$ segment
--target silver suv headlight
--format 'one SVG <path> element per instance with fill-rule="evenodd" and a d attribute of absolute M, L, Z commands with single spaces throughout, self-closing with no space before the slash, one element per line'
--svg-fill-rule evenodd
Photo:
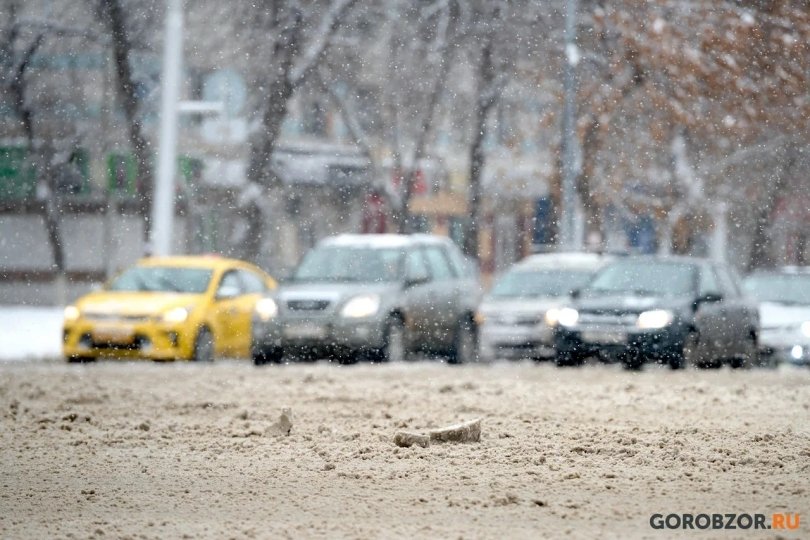
<path fill-rule="evenodd" d="M 376 314 L 379 310 L 380 306 L 380 296 L 376 294 L 367 294 L 354 297 L 345 304 L 341 311 L 341 316 L 349 318 L 362 318 L 369 317 Z"/>
<path fill-rule="evenodd" d="M 674 319 L 674 312 L 667 310 L 658 309 L 654 310 L 651 310 L 640 313 L 636 322 L 636 326 L 641 329 L 658 329 L 663 328 L 671 324 Z"/>
<path fill-rule="evenodd" d="M 266 322 L 278 315 L 278 307 L 276 302 L 270 298 L 262 298 L 256 302 L 255 311 L 260 320 Z"/>

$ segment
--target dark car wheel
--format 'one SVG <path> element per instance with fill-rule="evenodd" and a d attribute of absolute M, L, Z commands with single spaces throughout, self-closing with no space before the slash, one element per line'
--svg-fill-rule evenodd
<path fill-rule="evenodd" d="M 555 363 L 558 367 L 562 367 L 577 366 L 583 364 L 583 358 L 579 354 L 569 351 L 558 351 L 555 356 Z"/>
<path fill-rule="evenodd" d="M 254 365 L 258 366 L 270 363 L 280 363 L 283 359 L 283 350 L 278 347 L 267 348 L 257 347 L 252 352 L 252 358 Z"/>
<path fill-rule="evenodd" d="M 357 362 L 367 357 L 361 353 L 353 351 L 342 351 L 335 353 L 332 357 L 333 361 L 335 361 L 342 365 L 350 365 L 358 363 Z M 372 357 L 372 363 L 374 360 Z"/>
<path fill-rule="evenodd" d="M 96 361 L 95 357 L 71 356 L 65 358 L 67 362 L 73 364 L 78 364 L 91 363 Z"/>
<path fill-rule="evenodd" d="M 204 327 L 199 330 L 195 343 L 193 354 L 193 361 L 198 362 L 212 362 L 214 359 L 214 339 L 212 334 L 208 328 Z"/>
<path fill-rule="evenodd" d="M 386 324 L 384 336 L 384 343 L 383 347 L 380 351 L 379 357 L 382 362 L 401 362 L 407 360 L 407 350 L 405 332 L 405 328 L 402 320 L 397 317 L 391 317 Z"/>
<path fill-rule="evenodd" d="M 692 368 L 700 364 L 699 353 L 699 336 L 696 331 L 691 331 L 685 337 L 679 354 L 675 354 L 671 357 L 669 362 L 670 368 L 674 370 Z"/>
<path fill-rule="evenodd" d="M 645 358 L 640 354 L 636 352 L 631 352 L 627 353 L 623 353 L 621 356 L 621 362 L 624 369 L 634 371 L 640 370 L 643 366 L 645 362 Z"/>
<path fill-rule="evenodd" d="M 477 362 L 477 343 L 474 323 L 468 319 L 464 319 L 457 325 L 453 347 L 448 361 L 453 364 L 460 364 Z"/>
<path fill-rule="evenodd" d="M 740 355 L 732 358 L 730 366 L 734 369 L 748 368 L 759 364 L 759 353 L 758 344 L 755 335 L 749 335 L 745 341 L 745 345 L 744 352 Z"/>

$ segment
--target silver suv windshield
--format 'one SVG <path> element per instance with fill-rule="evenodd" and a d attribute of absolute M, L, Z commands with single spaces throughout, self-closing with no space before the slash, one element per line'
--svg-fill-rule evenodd
<path fill-rule="evenodd" d="M 629 294 L 641 296 L 676 297 L 690 294 L 695 289 L 697 268 L 691 264 L 672 262 L 644 261 L 619 261 L 610 265 L 597 274 L 589 285 L 582 291 L 583 295 L 593 296 L 608 295 L 622 295 Z"/>
<path fill-rule="evenodd" d="M 327 246 L 313 248 L 303 259 L 293 275 L 293 281 L 300 282 L 347 282 L 370 283 L 398 281 L 401 277 L 403 253 L 402 249 L 337 246 Z"/>

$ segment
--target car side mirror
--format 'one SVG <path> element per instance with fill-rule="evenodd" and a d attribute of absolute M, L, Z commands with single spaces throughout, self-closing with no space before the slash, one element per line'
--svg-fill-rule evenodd
<path fill-rule="evenodd" d="M 578 288 L 574 288 L 576 289 L 572 289 L 569 293 L 569 295 L 572 299 L 576 299 L 580 298 L 582 291 Z"/>
<path fill-rule="evenodd" d="M 694 308 L 697 309 L 701 304 L 708 303 L 715 303 L 723 301 L 723 295 L 716 293 L 708 293 L 698 297 L 694 303 Z"/>
<path fill-rule="evenodd" d="M 240 295 L 240 291 L 237 286 L 229 285 L 222 285 L 218 290 L 216 296 L 217 300 L 230 299 Z"/>

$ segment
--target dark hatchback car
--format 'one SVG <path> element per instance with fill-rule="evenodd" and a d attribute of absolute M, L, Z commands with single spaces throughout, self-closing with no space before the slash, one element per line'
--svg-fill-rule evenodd
<path fill-rule="evenodd" d="M 586 357 L 594 355 L 619 361 L 627 368 L 636 369 L 648 361 L 666 363 L 675 370 L 686 367 L 716 367 L 727 361 L 733 368 L 756 364 L 758 331 L 758 310 L 742 293 L 736 275 L 729 267 L 706 260 L 687 257 L 659 257 L 649 256 L 620 259 L 602 269 L 586 287 L 577 292 L 571 304 L 559 312 L 555 335 L 558 365 L 580 364 Z"/>

